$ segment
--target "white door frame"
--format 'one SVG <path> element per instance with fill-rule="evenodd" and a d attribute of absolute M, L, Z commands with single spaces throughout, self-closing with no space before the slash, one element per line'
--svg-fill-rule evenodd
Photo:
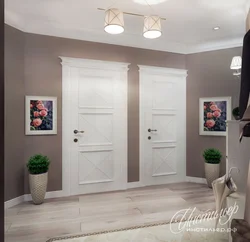
<path fill-rule="evenodd" d="M 186 84 L 187 70 L 182 69 L 178 69 L 161 67 L 138 65 L 140 74 L 139 84 L 140 94 L 139 101 L 140 99 L 140 153 L 140 181 L 143 186 L 145 185 L 144 166 L 144 161 L 143 163 L 144 155 L 144 143 L 143 134 L 145 131 L 147 127 L 143 127 L 145 126 L 144 118 L 145 120 L 144 113 L 144 109 L 142 105 L 143 105 L 144 97 L 143 88 L 144 76 L 152 74 L 160 75 L 165 76 L 163 75 L 178 77 L 185 79 L 185 87 L 186 89 Z M 184 157 L 183 168 L 185 169 L 185 173 L 183 176 L 183 181 L 186 181 L 186 127 L 185 125 L 185 130 L 184 139 L 182 145 L 184 148 L 184 153 L 181 155 Z M 185 119 L 182 121 L 184 121 L 186 125 L 186 108 L 184 109 L 185 115 L 184 114 Z M 186 92 L 184 98 L 186 101 Z M 152 184 L 150 185 L 154 185 L 156 184 Z"/>
<path fill-rule="evenodd" d="M 70 142 L 72 142 L 72 131 L 70 128 L 70 116 L 68 115 L 70 108 L 71 85 L 70 80 L 71 68 L 82 68 L 94 70 L 107 70 L 111 71 L 118 72 L 122 75 L 123 80 L 126 84 L 126 87 L 124 91 L 126 97 L 125 97 L 126 106 L 124 116 L 126 123 L 124 133 L 126 141 L 125 152 L 124 151 L 126 163 L 122 164 L 123 172 L 124 188 L 121 189 L 126 189 L 127 185 L 127 80 L 127 76 L 129 63 L 113 62 L 94 60 L 75 58 L 64 57 L 58 56 L 61 60 L 62 70 L 62 186 L 63 196 L 71 196 L 70 185 L 71 180 L 70 175 Z"/>

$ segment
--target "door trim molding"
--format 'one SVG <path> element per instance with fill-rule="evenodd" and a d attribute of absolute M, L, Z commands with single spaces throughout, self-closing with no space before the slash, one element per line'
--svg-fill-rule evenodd
<path fill-rule="evenodd" d="M 127 185 L 127 190 L 130 189 L 138 188 L 143 187 L 145 186 L 143 185 L 145 184 L 141 183 L 141 181 L 136 181 L 138 182 L 128 182 Z"/>
<path fill-rule="evenodd" d="M 143 102 L 144 98 L 143 89 L 143 78 L 145 74 L 148 75 L 152 74 L 165 75 L 186 78 L 188 75 L 188 71 L 184 69 L 167 68 L 163 67 L 150 66 L 142 65 L 138 65 L 139 69 L 139 100 L 140 106 L 139 121 L 140 127 L 139 131 L 140 143 L 139 145 L 140 149 L 140 157 L 139 161 L 140 167 L 140 183 L 144 186 L 146 185 L 145 181 L 144 172 L 144 165 L 143 160 L 144 146 L 143 133 L 145 129 L 144 127 L 144 123 Z M 186 180 L 186 176 L 185 176 L 180 179 L 182 180 L 178 180 L 175 182 L 182 182 Z M 185 171 L 186 169 L 186 152 L 185 154 Z M 185 139 L 185 150 L 186 148 L 186 137 Z M 152 185 L 158 185 L 156 184 L 149 184 Z M 186 113 L 186 108 L 185 111 Z M 186 118 L 185 121 L 186 123 Z"/>
<path fill-rule="evenodd" d="M 120 72 L 122 70 L 127 71 L 129 70 L 128 65 L 129 67 L 130 63 L 120 62 L 114 62 L 98 60 L 89 59 L 75 58 L 73 58 L 60 56 L 58 57 L 62 60 L 61 62 L 62 66 L 74 67 L 78 67 L 90 69 L 91 69 L 112 70 Z"/>
<path fill-rule="evenodd" d="M 177 76 L 183 77 L 187 77 L 188 73 L 188 71 L 184 69 L 178 69 L 172 68 L 160 67 L 152 66 L 138 65 L 140 74 L 141 73 L 154 74 L 165 74 Z"/>
<path fill-rule="evenodd" d="M 126 83 L 125 97 L 124 102 L 126 102 L 126 110 L 124 110 L 126 118 L 126 124 L 127 122 L 127 92 L 128 72 L 130 63 L 116 62 L 112 62 L 106 61 L 76 58 L 65 57 L 59 56 L 61 60 L 62 70 L 62 131 L 63 129 L 62 136 L 62 190 L 64 196 L 71 196 L 70 185 L 71 178 L 70 167 L 70 145 L 69 143 L 72 137 L 71 130 L 69 130 L 70 124 L 70 116 L 68 115 L 70 108 L 70 101 L 71 85 L 69 76 L 71 72 L 71 67 L 88 69 L 93 71 L 98 70 L 120 72 L 123 78 Z M 125 179 L 124 183 L 124 189 L 126 189 L 127 181 L 127 162 L 126 164 L 122 164 Z M 126 145 L 126 155 L 125 159 L 127 160 L 127 142 Z M 127 133 L 127 124 L 126 126 L 126 135 Z"/>

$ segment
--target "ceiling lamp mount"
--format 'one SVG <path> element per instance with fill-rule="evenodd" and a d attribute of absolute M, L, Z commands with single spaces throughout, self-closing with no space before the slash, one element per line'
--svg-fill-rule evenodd
<path fill-rule="evenodd" d="M 98 8 L 98 10 L 105 11 L 105 21 L 104 28 L 105 32 L 106 32 L 110 34 L 120 34 L 124 32 L 124 14 L 129 15 L 141 17 L 145 18 L 144 19 L 144 23 L 143 36 L 146 38 L 150 39 L 154 39 L 160 37 L 162 34 L 161 24 L 161 20 L 166 20 L 166 18 L 163 18 L 155 15 L 149 16 L 145 16 L 140 14 L 127 12 L 123 12 L 118 9 L 114 8 L 109 8 L 111 9 L 106 10 L 102 8 Z"/>

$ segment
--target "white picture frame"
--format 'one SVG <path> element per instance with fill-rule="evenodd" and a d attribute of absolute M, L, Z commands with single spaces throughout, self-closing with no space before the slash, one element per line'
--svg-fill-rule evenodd
<path fill-rule="evenodd" d="M 41 96 L 26 96 L 25 99 L 25 134 L 28 135 L 53 135 L 57 134 L 57 97 Z"/>
<path fill-rule="evenodd" d="M 207 97 L 205 98 L 200 98 L 199 101 L 199 134 L 201 135 L 216 136 L 226 136 L 227 132 L 227 124 L 226 124 L 228 120 L 231 120 L 232 116 L 232 108 L 231 97 Z"/>

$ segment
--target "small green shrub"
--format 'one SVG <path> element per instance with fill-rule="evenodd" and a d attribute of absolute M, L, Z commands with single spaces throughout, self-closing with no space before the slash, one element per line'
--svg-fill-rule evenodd
<path fill-rule="evenodd" d="M 232 113 L 235 119 L 238 120 L 240 119 L 240 112 L 239 107 L 237 107 L 233 109 Z"/>
<path fill-rule="evenodd" d="M 30 158 L 27 164 L 27 167 L 30 174 L 42 174 L 47 172 L 49 168 L 50 162 L 49 158 L 40 154 L 37 154 L 31 157 Z"/>
<path fill-rule="evenodd" d="M 205 160 L 206 163 L 215 164 L 219 164 L 221 160 L 222 156 L 221 152 L 219 150 L 212 148 L 208 149 L 206 149 L 203 154 L 203 156 Z"/>

